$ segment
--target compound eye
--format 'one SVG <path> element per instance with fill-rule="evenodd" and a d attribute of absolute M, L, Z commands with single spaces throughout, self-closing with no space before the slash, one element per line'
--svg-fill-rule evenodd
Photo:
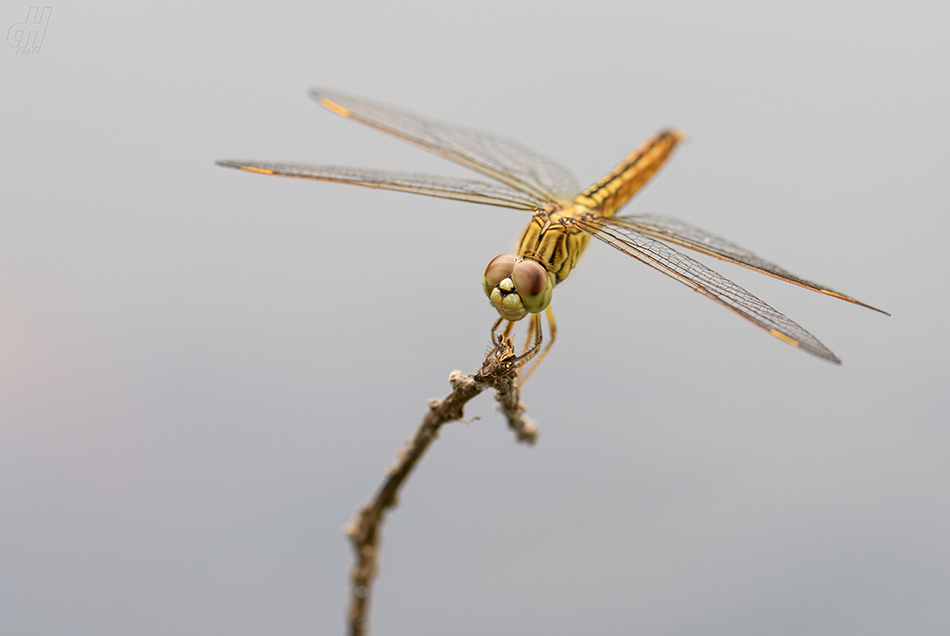
<path fill-rule="evenodd" d="M 537 262 L 530 260 L 524 260 L 516 264 L 511 274 L 511 279 L 527 310 L 532 313 L 538 313 L 546 308 L 550 302 L 553 287 L 548 272 Z"/>
<path fill-rule="evenodd" d="M 511 277 L 517 291 L 523 297 L 527 296 L 530 297 L 540 294 L 544 289 L 547 283 L 547 273 L 541 265 L 534 261 L 529 260 L 525 260 L 516 264 L 511 273 Z"/>
<path fill-rule="evenodd" d="M 490 262 L 485 271 L 484 280 L 486 287 L 493 288 L 511 275 L 515 267 L 516 261 L 515 257 L 509 254 L 504 254 L 496 257 Z"/>

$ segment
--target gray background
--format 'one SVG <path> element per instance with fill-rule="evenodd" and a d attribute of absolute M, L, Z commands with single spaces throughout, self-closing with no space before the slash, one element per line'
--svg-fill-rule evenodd
<path fill-rule="evenodd" d="M 561 338 L 523 395 L 542 432 L 536 448 L 516 445 L 487 394 L 444 430 L 387 522 L 372 618 L 373 634 L 946 634 L 950 626 L 950 560 L 947 236 L 949 9 L 941 2 L 804 2 L 781 8 L 757 3 L 486 3 L 468 5 L 424 2 L 274 5 L 57 3 L 38 57 L 0 49 L 2 114 L 0 270 L 0 634 L 340 634 L 352 554 L 341 529 L 370 493 L 453 369 L 476 370 L 494 313 L 479 286 L 488 259 L 510 249 L 527 213 L 400 194 L 238 173 L 212 164 L 222 158 L 301 161 L 467 175 L 460 168 L 325 111 L 306 96 L 310 85 L 332 86 L 514 138 L 570 166 L 586 186 L 665 125 L 679 125 L 691 138 L 627 210 L 673 214 L 724 235 L 793 270 L 893 312 L 892 319 L 719 262 L 714 266 L 808 328 L 845 361 L 840 368 L 794 350 L 684 287 L 602 245 L 592 245 L 580 267 L 554 296 Z M 24 19 L 29 2 L 7 2 L 0 13 L 2 30 Z"/>

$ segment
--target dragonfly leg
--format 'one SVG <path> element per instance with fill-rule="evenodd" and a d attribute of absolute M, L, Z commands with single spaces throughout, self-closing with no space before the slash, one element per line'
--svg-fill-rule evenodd
<path fill-rule="evenodd" d="M 542 344 L 542 332 L 539 314 L 531 314 L 525 346 L 521 354 L 516 356 L 512 355 L 514 350 L 511 335 L 515 322 L 509 321 L 503 333 L 499 335 L 497 334 L 502 318 L 496 321 L 492 327 L 491 334 L 494 352 L 508 352 L 506 356 L 506 362 L 519 369 L 536 356 Z"/>
<path fill-rule="evenodd" d="M 537 318 L 537 315 L 532 315 L 529 321 L 529 326 L 527 331 L 525 344 L 523 350 L 523 355 L 527 354 L 531 347 L 532 340 L 538 341 L 537 340 L 540 334 L 540 322 Z"/>
<path fill-rule="evenodd" d="M 494 345 L 497 340 L 496 332 L 498 328 L 503 320 L 504 319 L 500 317 L 493 325 L 491 329 L 491 341 Z"/>
<path fill-rule="evenodd" d="M 501 347 L 510 339 L 510 335 L 513 328 L 513 323 L 509 321 L 504 331 L 501 335 L 495 335 L 504 318 L 500 317 L 493 325 L 491 329 L 491 340 L 492 344 L 496 349 Z M 514 349 L 509 343 L 508 348 Z"/>
<path fill-rule="evenodd" d="M 532 314 L 529 320 L 528 336 L 524 351 L 511 361 L 519 368 L 536 356 L 540 348 L 542 341 L 542 334 L 540 324 L 540 317 L 536 314 Z M 509 323 L 509 327 L 513 325 L 513 323 Z"/>
<path fill-rule="evenodd" d="M 497 333 L 500 326 L 504 318 L 500 318 L 492 325 L 491 334 L 492 349 L 488 356 L 496 355 L 500 355 L 508 364 L 512 364 L 518 367 L 525 363 L 524 354 L 520 356 L 515 355 L 515 348 L 513 344 L 511 335 L 514 327 L 514 322 L 509 321 L 501 334 Z"/>
<path fill-rule="evenodd" d="M 557 338 L 557 326 L 554 322 L 554 313 L 551 309 L 550 305 L 543 311 L 548 318 L 548 328 L 551 332 L 551 339 L 538 358 L 531 367 L 518 382 L 519 390 L 528 379 L 541 362 L 548 353 Z M 537 319 L 531 323 L 537 325 L 538 335 L 535 345 L 535 352 L 541 344 L 541 315 L 535 314 L 530 317 Z M 527 343 L 524 347 L 527 348 Z"/>

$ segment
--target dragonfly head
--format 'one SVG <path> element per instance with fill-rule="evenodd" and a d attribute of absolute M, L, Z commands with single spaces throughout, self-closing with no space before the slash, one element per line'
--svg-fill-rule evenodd
<path fill-rule="evenodd" d="M 547 308 L 551 301 L 555 281 L 554 274 L 550 273 L 540 264 L 533 260 L 518 258 L 509 254 L 496 256 L 486 268 L 483 280 L 483 287 L 492 304 L 503 318 L 510 321 L 518 321 L 529 313 L 539 313 Z"/>

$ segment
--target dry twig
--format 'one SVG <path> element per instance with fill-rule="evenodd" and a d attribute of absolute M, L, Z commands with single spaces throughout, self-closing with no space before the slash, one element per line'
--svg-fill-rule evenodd
<path fill-rule="evenodd" d="M 351 636 L 361 636 L 366 633 L 369 601 L 378 563 L 380 528 L 387 510 L 397 504 L 398 491 L 437 434 L 442 424 L 462 419 L 464 405 L 484 390 L 491 388 L 495 390 L 499 407 L 519 441 L 533 444 L 537 437 L 537 426 L 524 415 L 524 408 L 519 399 L 519 391 L 516 383 L 521 360 L 516 356 L 510 340 L 499 336 L 476 374 L 465 375 L 459 371 L 453 371 L 449 378 L 453 391 L 443 400 L 434 398 L 429 401 L 429 410 L 415 434 L 400 452 L 372 500 L 363 506 L 346 531 L 356 551 L 356 564 L 351 572 L 351 591 L 348 615 Z"/>

